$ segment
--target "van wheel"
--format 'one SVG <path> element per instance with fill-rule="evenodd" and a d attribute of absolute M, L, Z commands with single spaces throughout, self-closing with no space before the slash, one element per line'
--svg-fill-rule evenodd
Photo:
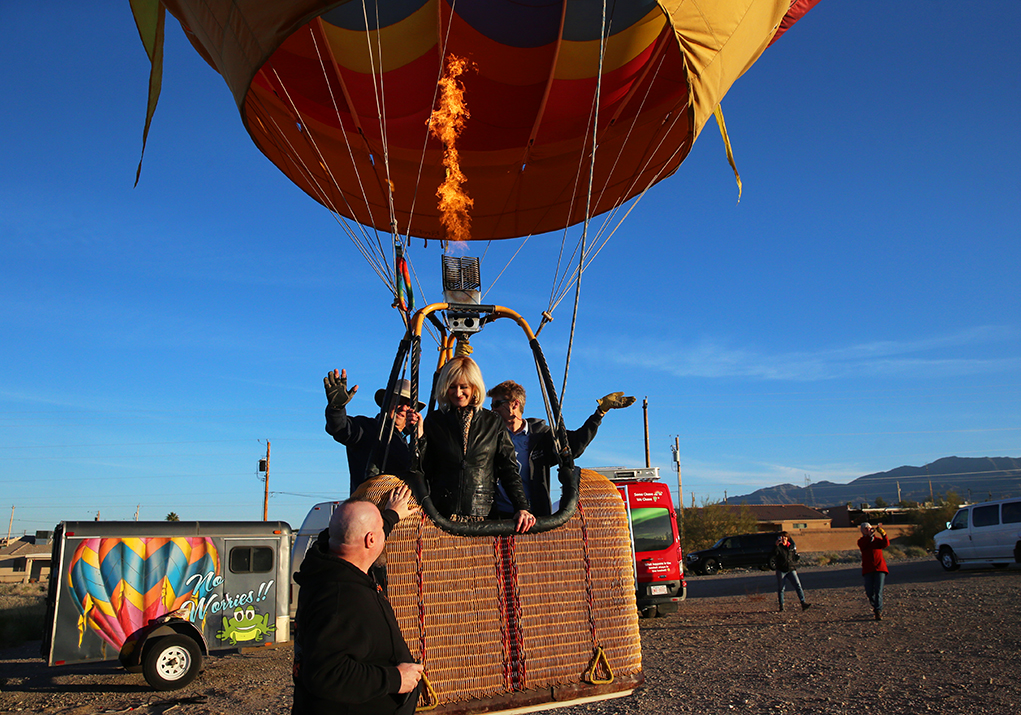
<path fill-rule="evenodd" d="M 993 567 L 997 569 L 1002 569 L 1007 568 L 1009 564 L 1007 563 L 995 563 L 994 562 Z"/>
<path fill-rule="evenodd" d="M 939 553 L 939 558 L 941 566 L 947 571 L 953 571 L 958 570 L 960 566 L 952 549 L 948 547 L 943 547 Z"/>
<path fill-rule="evenodd" d="M 718 573 L 720 569 L 718 563 L 713 559 L 707 559 L 703 565 L 703 572 L 707 575 L 712 575 Z"/>
<path fill-rule="evenodd" d="M 652 606 L 639 610 L 639 616 L 642 618 L 655 618 L 658 614 L 658 608 L 655 606 Z"/>
<path fill-rule="evenodd" d="M 776 558 L 771 556 L 767 564 L 768 570 L 772 571 L 776 571 L 777 565 Z"/>
<path fill-rule="evenodd" d="M 178 634 L 158 638 L 148 646 L 143 661 L 143 673 L 146 681 L 153 689 L 162 691 L 180 689 L 193 681 L 201 669 L 202 663 L 202 655 L 197 643 L 190 637 Z"/>

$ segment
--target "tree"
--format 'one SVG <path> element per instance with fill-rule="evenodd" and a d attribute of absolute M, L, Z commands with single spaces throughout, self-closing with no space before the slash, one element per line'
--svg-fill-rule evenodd
<path fill-rule="evenodd" d="M 875 506 L 878 508 L 886 508 L 888 505 L 886 501 L 880 496 L 877 496 L 875 500 Z"/>
<path fill-rule="evenodd" d="M 935 507 L 930 509 L 920 509 L 917 514 L 914 526 L 906 538 L 909 544 L 920 546 L 931 550 L 934 546 L 934 537 L 936 533 L 945 529 L 947 522 L 951 520 L 961 503 L 960 497 L 955 493 L 951 491 L 941 498 L 937 498 Z"/>
<path fill-rule="evenodd" d="M 181 521 L 179 517 L 176 513 L 172 511 L 166 515 L 165 520 L 169 522 L 176 522 Z"/>
<path fill-rule="evenodd" d="M 682 508 L 681 511 L 684 522 L 684 536 L 682 547 L 685 553 L 707 548 L 724 536 L 758 531 L 758 522 L 750 510 L 743 506 L 739 507 L 727 506 L 719 502 L 709 502 L 705 500 L 701 508 Z"/>

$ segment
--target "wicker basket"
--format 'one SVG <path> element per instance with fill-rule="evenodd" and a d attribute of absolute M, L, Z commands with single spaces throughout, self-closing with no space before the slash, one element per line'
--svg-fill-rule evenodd
<path fill-rule="evenodd" d="M 406 641 L 415 657 L 424 664 L 428 688 L 419 701 L 419 709 L 448 713 L 514 712 L 627 695 L 642 681 L 640 644 L 635 596 L 634 566 L 624 505 L 616 489 L 604 476 L 582 469 L 579 509 L 566 525 L 542 534 L 499 537 L 457 537 L 441 531 L 420 511 L 399 523 L 387 540 L 389 596 Z M 401 480 L 385 474 L 363 485 L 358 491 L 380 504 Z"/>

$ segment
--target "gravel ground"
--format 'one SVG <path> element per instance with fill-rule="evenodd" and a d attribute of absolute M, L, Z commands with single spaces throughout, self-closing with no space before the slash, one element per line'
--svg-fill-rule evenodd
<path fill-rule="evenodd" d="M 883 622 L 875 622 L 862 591 L 859 569 L 842 565 L 798 569 L 813 607 L 803 613 L 790 593 L 786 612 L 777 612 L 772 573 L 742 572 L 689 579 L 689 598 L 675 615 L 641 621 L 645 686 L 633 696 L 560 710 L 563 715 L 670 715 L 680 713 L 881 713 L 885 715 L 1017 713 L 1021 702 L 1021 605 L 1021 568 L 968 570 L 947 574 L 931 559 L 892 563 Z M 110 666 L 48 668 L 37 656 L 38 642 L 0 651 L 0 712 L 81 714 L 127 712 L 183 715 L 285 713 L 290 710 L 290 647 L 266 648 L 207 659 L 206 671 L 191 686 L 169 693 L 154 693 L 140 677 Z"/>

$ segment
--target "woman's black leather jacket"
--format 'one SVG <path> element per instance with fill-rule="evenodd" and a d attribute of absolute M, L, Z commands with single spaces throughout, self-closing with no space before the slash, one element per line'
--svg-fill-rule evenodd
<path fill-rule="evenodd" d="M 463 430 L 460 417 L 455 408 L 434 411 L 424 421 L 424 437 L 420 441 L 423 474 L 430 488 L 433 503 L 441 514 L 478 517 L 489 517 L 493 506 L 497 478 L 502 483 L 516 509 L 528 511 L 529 505 L 521 481 L 514 447 L 502 419 L 491 411 L 476 407 L 469 430 L 467 452 L 463 447 Z"/>

